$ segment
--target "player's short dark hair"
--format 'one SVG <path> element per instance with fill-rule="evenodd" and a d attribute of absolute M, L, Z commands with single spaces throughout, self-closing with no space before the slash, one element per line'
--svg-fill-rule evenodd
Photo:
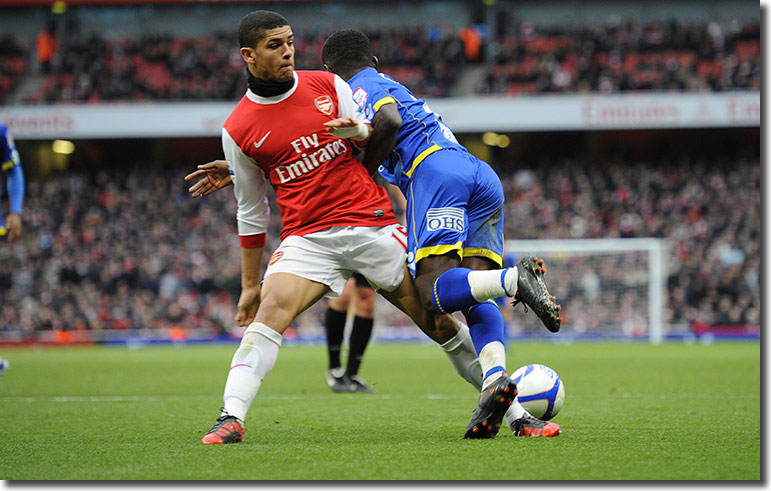
<path fill-rule="evenodd" d="M 240 20 L 237 31 L 238 40 L 241 47 L 255 47 L 264 36 L 266 31 L 272 29 L 289 25 L 288 21 L 282 16 L 276 12 L 264 10 L 256 10 L 247 14 Z"/>
<path fill-rule="evenodd" d="M 373 59 L 374 55 L 369 39 L 363 32 L 353 29 L 344 29 L 334 32 L 326 41 L 322 50 L 322 62 L 334 71 L 343 71 L 365 67 L 374 67 Z"/>

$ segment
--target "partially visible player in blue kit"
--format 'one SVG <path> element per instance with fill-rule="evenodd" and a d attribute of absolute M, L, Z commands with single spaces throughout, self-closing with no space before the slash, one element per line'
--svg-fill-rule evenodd
<path fill-rule="evenodd" d="M 12 137 L 6 126 L 0 123 L 0 169 L 6 173 L 10 207 L 10 211 L 4 223 L 0 212 L 0 237 L 8 235 L 9 242 L 13 242 L 20 236 L 22 229 L 22 212 L 24 192 L 24 176 L 21 167 L 21 162 Z M 0 377 L 9 368 L 9 362 L 0 355 Z M 2 197 L 2 190 L 0 190 L 0 197 Z"/>
<path fill-rule="evenodd" d="M 530 306 L 551 332 L 560 330 L 559 307 L 549 295 L 544 278 L 543 260 L 527 256 L 514 267 L 502 269 L 504 195 L 499 177 L 489 165 L 475 157 L 457 141 L 451 130 L 422 100 L 418 99 L 405 87 L 388 76 L 377 71 L 377 62 L 366 34 L 346 28 L 331 35 L 322 49 L 322 60 L 326 69 L 339 75 L 350 84 L 355 100 L 370 120 L 374 130 L 366 148 L 363 163 L 372 174 L 376 169 L 389 182 L 399 187 L 407 199 L 408 263 L 424 308 L 441 313 L 460 311 L 465 315 L 482 370 L 483 380 L 479 403 L 464 434 L 465 438 L 493 438 L 498 431 L 503 416 L 512 404 L 509 394 L 517 387 L 507 374 L 503 318 L 499 308 L 490 298 L 509 296 Z M 512 426 L 516 434 L 537 433 L 552 437 L 560 433 L 559 426 L 532 418 L 522 408 Z M 328 128 L 347 128 L 360 124 L 348 117 L 325 123 Z"/>
<path fill-rule="evenodd" d="M 22 231 L 22 213 L 25 183 L 20 159 L 13 140 L 6 126 L 0 123 L 0 168 L 7 176 L 7 187 L 10 205 L 10 210 L 4 222 L 0 212 L 0 237 L 7 235 L 9 242 L 14 242 L 20 235 Z M 3 192 L 0 188 L 0 198 Z"/>

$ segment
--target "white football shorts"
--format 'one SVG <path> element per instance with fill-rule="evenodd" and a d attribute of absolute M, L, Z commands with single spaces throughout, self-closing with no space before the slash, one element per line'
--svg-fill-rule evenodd
<path fill-rule="evenodd" d="M 374 289 L 379 290 L 392 291 L 401 284 L 404 274 L 404 266 L 406 259 L 406 230 L 400 225 L 395 224 L 381 227 L 336 226 L 302 236 L 290 236 L 283 240 L 270 259 L 264 277 L 280 272 L 292 274 L 327 285 L 331 291 L 327 296 L 336 297 L 341 294 L 349 277 L 355 272 L 362 274 Z"/>

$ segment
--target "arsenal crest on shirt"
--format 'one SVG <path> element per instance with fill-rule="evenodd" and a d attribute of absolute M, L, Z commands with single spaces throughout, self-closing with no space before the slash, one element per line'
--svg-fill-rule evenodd
<path fill-rule="evenodd" d="M 324 96 L 320 96 L 315 99 L 314 102 L 318 110 L 327 115 L 331 115 L 333 113 L 334 105 L 332 100 L 329 96 L 325 95 Z"/>

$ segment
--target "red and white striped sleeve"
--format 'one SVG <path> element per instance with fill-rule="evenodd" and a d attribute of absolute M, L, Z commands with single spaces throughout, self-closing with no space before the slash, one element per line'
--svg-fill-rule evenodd
<path fill-rule="evenodd" d="M 222 142 L 224 153 L 230 169 L 238 206 L 237 211 L 237 227 L 242 247 L 265 247 L 265 236 L 268 226 L 270 212 L 267 195 L 267 185 L 263 171 L 254 159 L 246 155 L 223 127 L 222 136 Z"/>

